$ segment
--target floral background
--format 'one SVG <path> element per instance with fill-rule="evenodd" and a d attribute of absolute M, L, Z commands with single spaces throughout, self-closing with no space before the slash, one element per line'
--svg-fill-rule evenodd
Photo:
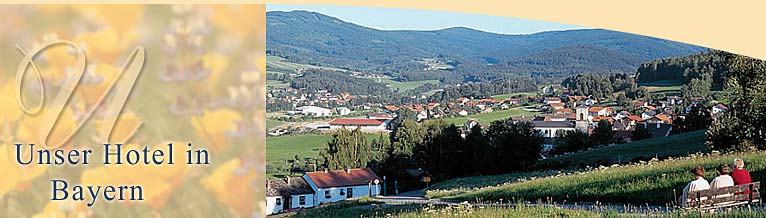
<path fill-rule="evenodd" d="M 81 5 L 63 6 L 41 5 L 37 6 L 0 6 L 3 23 L 0 35 L 0 159 L 0 217 L 261 217 L 265 206 L 264 188 L 265 52 L 265 7 L 261 5 L 194 5 Z M 49 144 L 64 142 L 63 149 L 94 149 L 90 165 L 20 165 L 16 162 L 14 143 L 37 143 L 40 124 L 45 111 L 31 115 L 23 112 L 18 104 L 15 89 L 16 70 L 23 56 L 19 49 L 28 52 L 40 44 L 52 40 L 67 40 L 76 43 L 87 54 L 87 65 L 85 73 L 51 134 Z M 113 130 L 109 143 L 124 142 L 132 148 L 148 147 L 165 150 L 168 142 L 175 142 L 173 152 L 177 163 L 184 160 L 186 142 L 198 147 L 206 147 L 210 153 L 211 165 L 102 165 L 100 159 L 104 152 L 97 131 L 103 119 L 106 106 L 95 104 L 117 77 L 118 72 L 136 45 L 146 48 L 146 63 Z M 36 82 L 33 70 L 27 69 L 22 88 L 22 97 L 27 105 L 35 106 L 44 90 L 46 107 L 61 88 L 63 80 L 71 76 L 75 59 L 72 49 L 65 46 L 54 46 L 34 58 L 42 78 L 42 87 Z M 105 201 L 101 195 L 93 207 L 85 207 L 86 201 L 51 201 L 51 182 L 53 178 L 67 180 L 70 185 L 101 185 L 134 184 L 143 186 L 145 201 Z M 65 137 L 84 121 L 84 125 L 70 140 Z M 95 112 L 89 120 L 84 119 L 86 112 L 95 107 Z M 130 133 L 142 122 L 135 135 Z"/>

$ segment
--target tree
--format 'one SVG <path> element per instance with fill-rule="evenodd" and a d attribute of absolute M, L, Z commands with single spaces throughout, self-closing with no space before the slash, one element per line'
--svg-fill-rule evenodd
<path fill-rule="evenodd" d="M 333 134 L 333 138 L 328 141 L 324 148 L 320 151 L 320 155 L 324 160 L 325 167 L 332 169 L 355 168 L 362 168 L 367 166 L 371 159 L 371 148 L 364 135 L 359 128 L 352 131 L 350 131 L 345 128 L 341 128 Z"/>
<path fill-rule="evenodd" d="M 551 152 L 551 154 L 558 155 L 563 154 L 569 152 L 574 152 L 584 150 L 591 147 L 587 134 L 576 130 L 564 131 L 559 132 L 557 130 L 557 135 L 560 137 L 556 140 L 555 145 L 556 145 Z"/>
<path fill-rule="evenodd" d="M 613 130 L 612 129 L 612 124 L 608 121 L 604 119 L 598 122 L 597 126 L 593 132 L 592 138 L 593 142 L 597 145 L 609 145 L 612 141 L 613 143 L 614 134 L 615 134 Z"/>
<path fill-rule="evenodd" d="M 485 170 L 488 166 L 492 153 L 489 143 L 489 139 L 484 135 L 480 125 L 474 125 L 466 136 L 465 141 L 465 155 L 463 155 L 463 159 L 462 163 L 472 163 L 470 166 L 474 173 L 485 173 Z"/>
<path fill-rule="evenodd" d="M 724 90 L 725 95 L 732 99 L 730 110 L 722 116 L 718 118 L 707 132 L 707 139 L 706 144 L 712 149 L 726 151 L 760 149 L 764 149 L 766 145 L 766 103 L 766 61 L 756 59 L 727 53 L 725 59 L 730 69 L 725 76 L 727 79 Z"/>
<path fill-rule="evenodd" d="M 409 119 L 405 119 L 402 124 L 397 127 L 392 131 L 391 136 L 391 155 L 401 155 L 411 157 L 413 154 L 413 150 L 414 146 L 422 143 L 426 134 L 422 127 L 414 121 Z"/>
<path fill-rule="evenodd" d="M 630 133 L 632 134 L 631 138 L 634 142 L 635 141 L 652 138 L 653 137 L 653 133 L 646 128 L 641 125 L 637 125 L 635 129 Z"/>
<path fill-rule="evenodd" d="M 487 135 L 490 142 L 490 149 L 493 153 L 491 167 L 488 171 L 496 173 L 515 171 L 525 168 L 537 161 L 541 151 L 541 146 L 543 142 L 542 136 L 535 130 L 533 124 L 528 121 L 514 121 L 509 119 L 504 121 L 493 121 L 490 125 Z"/>

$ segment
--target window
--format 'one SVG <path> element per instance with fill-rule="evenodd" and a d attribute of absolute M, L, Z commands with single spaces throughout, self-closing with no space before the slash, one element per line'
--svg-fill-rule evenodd
<path fill-rule="evenodd" d="M 306 196 L 299 196 L 299 204 L 301 205 L 305 205 L 306 203 Z"/>
<path fill-rule="evenodd" d="M 325 198 L 329 199 L 330 198 L 331 198 L 330 192 L 331 191 L 327 190 L 325 192 Z"/>
<path fill-rule="evenodd" d="M 276 198 L 276 205 L 279 206 L 283 203 L 282 202 L 281 200 L 283 199 L 279 198 Z"/>
<path fill-rule="evenodd" d="M 353 197 L 353 188 L 347 188 L 347 194 L 348 192 L 347 198 L 349 198 Z"/>
<path fill-rule="evenodd" d="M 345 195 L 345 193 L 343 189 L 340 189 L 340 195 L 343 196 Z"/>

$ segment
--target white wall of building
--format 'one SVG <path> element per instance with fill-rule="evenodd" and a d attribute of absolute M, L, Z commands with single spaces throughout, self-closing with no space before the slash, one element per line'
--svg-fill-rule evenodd
<path fill-rule="evenodd" d="M 380 125 L 376 126 L 361 126 L 360 130 L 364 132 L 375 132 L 386 131 L 386 124 L 385 122 Z M 330 125 L 330 130 L 336 130 L 344 127 L 345 126 L 339 125 Z M 346 125 L 345 128 L 349 130 L 353 130 L 357 128 L 359 126 L 350 125 Z"/>
<path fill-rule="evenodd" d="M 368 196 L 375 196 L 380 194 L 380 185 L 371 184 L 373 186 L 366 185 L 354 186 L 342 187 L 320 188 L 316 189 L 315 200 L 316 204 L 319 205 L 324 203 L 341 201 L 350 198 Z M 353 196 L 348 196 L 348 189 L 351 188 Z M 326 195 L 325 191 L 329 192 L 329 199 Z M 343 195 L 340 195 L 342 191 Z"/>
<path fill-rule="evenodd" d="M 314 207 L 314 195 L 310 194 L 305 194 L 301 195 L 295 195 L 291 196 L 291 207 L 292 209 L 299 208 L 307 208 Z M 305 204 L 301 205 L 300 202 L 300 197 L 304 197 L 305 199 Z"/>
<path fill-rule="evenodd" d="M 555 133 L 559 130 L 569 131 L 573 131 L 576 129 L 573 127 L 535 127 L 536 130 L 540 130 L 539 131 L 542 137 L 547 138 L 552 138 L 557 137 Z"/>
<path fill-rule="evenodd" d="M 278 199 L 280 199 L 284 204 L 282 197 L 268 197 L 266 198 L 267 202 L 266 213 L 269 214 L 276 214 L 282 212 L 284 206 L 282 204 L 278 205 L 276 205 L 277 198 Z"/>

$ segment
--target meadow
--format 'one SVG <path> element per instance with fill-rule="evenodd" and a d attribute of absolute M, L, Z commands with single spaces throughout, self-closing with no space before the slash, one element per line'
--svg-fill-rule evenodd
<path fill-rule="evenodd" d="M 649 160 L 653 158 L 663 159 L 669 157 L 674 157 L 685 156 L 700 152 L 707 152 L 708 148 L 704 145 L 705 137 L 705 130 L 701 130 L 665 137 L 658 137 L 622 144 L 588 150 L 565 155 L 558 156 L 541 161 L 531 168 L 536 169 L 565 168 L 581 168 L 587 166 L 609 165 L 614 164 L 621 164 L 643 160 Z"/>
<path fill-rule="evenodd" d="M 490 218 L 502 217 L 508 218 L 545 217 L 565 217 L 569 218 L 584 217 L 690 217 L 766 217 L 766 212 L 759 210 L 735 209 L 729 212 L 718 211 L 713 214 L 701 214 L 695 211 L 645 210 L 634 210 L 628 206 L 619 208 L 599 206 L 571 206 L 563 207 L 559 205 L 525 204 L 520 202 L 501 205 L 474 205 L 466 203 L 447 205 L 415 204 L 391 205 L 383 205 L 373 199 L 367 197 L 358 199 L 348 200 L 301 211 L 276 215 L 275 217 L 293 217 L 297 218 L 312 217 L 354 218 L 365 217 L 395 217 L 400 218 L 421 217 L 432 218 L 467 217 Z"/>
<path fill-rule="evenodd" d="M 520 205 L 479 207 L 468 204 L 444 205 L 411 204 L 399 205 L 388 205 L 382 206 L 370 198 L 362 198 L 360 199 L 348 200 L 298 212 L 277 215 L 277 217 L 293 217 L 297 218 L 308 217 L 323 217 L 346 218 L 373 217 L 432 217 L 436 218 L 449 217 L 485 217 L 489 218 L 500 217 L 518 218 L 527 217 L 597 217 L 599 213 L 590 211 L 565 209 L 549 206 L 532 206 Z"/>
<path fill-rule="evenodd" d="M 300 158 L 313 157 L 311 158 L 317 157 L 322 146 L 326 144 L 328 140 L 332 139 L 332 134 L 302 134 L 300 135 L 290 135 L 274 137 L 266 137 L 266 160 L 268 164 L 282 164 L 286 160 L 293 160 L 296 155 Z M 365 134 L 367 138 L 368 142 L 378 138 L 379 134 Z"/>
<path fill-rule="evenodd" d="M 492 112 L 479 114 L 475 114 L 464 117 L 460 117 L 446 118 L 445 120 L 447 123 L 454 124 L 458 126 L 462 126 L 469 119 L 476 119 L 482 123 L 489 124 L 489 122 L 496 120 L 502 120 L 507 119 L 512 116 L 533 116 L 539 112 L 531 112 L 523 110 L 519 107 L 515 108 L 511 108 L 506 110 L 496 110 Z"/>
<path fill-rule="evenodd" d="M 650 93 L 655 94 L 664 94 L 665 96 L 676 95 L 680 95 L 682 81 L 668 80 L 663 80 L 665 81 L 660 81 L 641 83 L 639 85 L 646 88 Z"/>
<path fill-rule="evenodd" d="M 281 125 L 285 123 L 284 122 L 275 120 L 267 119 L 266 120 L 266 128 L 267 130 Z"/>
<path fill-rule="evenodd" d="M 375 80 L 385 84 L 392 90 L 399 90 L 399 92 L 403 92 L 411 90 L 428 83 L 437 85 L 441 83 L 437 80 L 427 80 L 415 81 L 401 82 L 390 79 L 382 79 L 372 78 L 370 79 Z"/>
<path fill-rule="evenodd" d="M 460 187 L 449 187 L 452 189 L 428 190 L 425 197 L 452 200 L 479 202 L 496 202 L 502 199 L 530 201 L 544 200 L 555 202 L 608 202 L 614 204 L 645 205 L 672 206 L 675 196 L 679 195 L 684 186 L 693 178 L 688 170 L 698 165 L 706 168 L 706 179 L 712 179 L 715 175 L 715 167 L 721 163 L 730 164 L 734 158 L 743 158 L 746 163 L 746 168 L 750 170 L 753 181 L 763 181 L 766 176 L 766 157 L 764 152 L 750 152 L 752 153 L 712 154 L 692 155 L 687 157 L 670 159 L 661 161 L 651 161 L 625 165 L 602 166 L 589 170 L 571 173 L 560 173 L 553 175 L 532 176 L 498 185 L 481 188 L 468 189 Z M 483 181 L 484 177 L 479 176 L 469 178 L 474 181 Z M 433 187 L 439 187 L 438 183 Z"/>

